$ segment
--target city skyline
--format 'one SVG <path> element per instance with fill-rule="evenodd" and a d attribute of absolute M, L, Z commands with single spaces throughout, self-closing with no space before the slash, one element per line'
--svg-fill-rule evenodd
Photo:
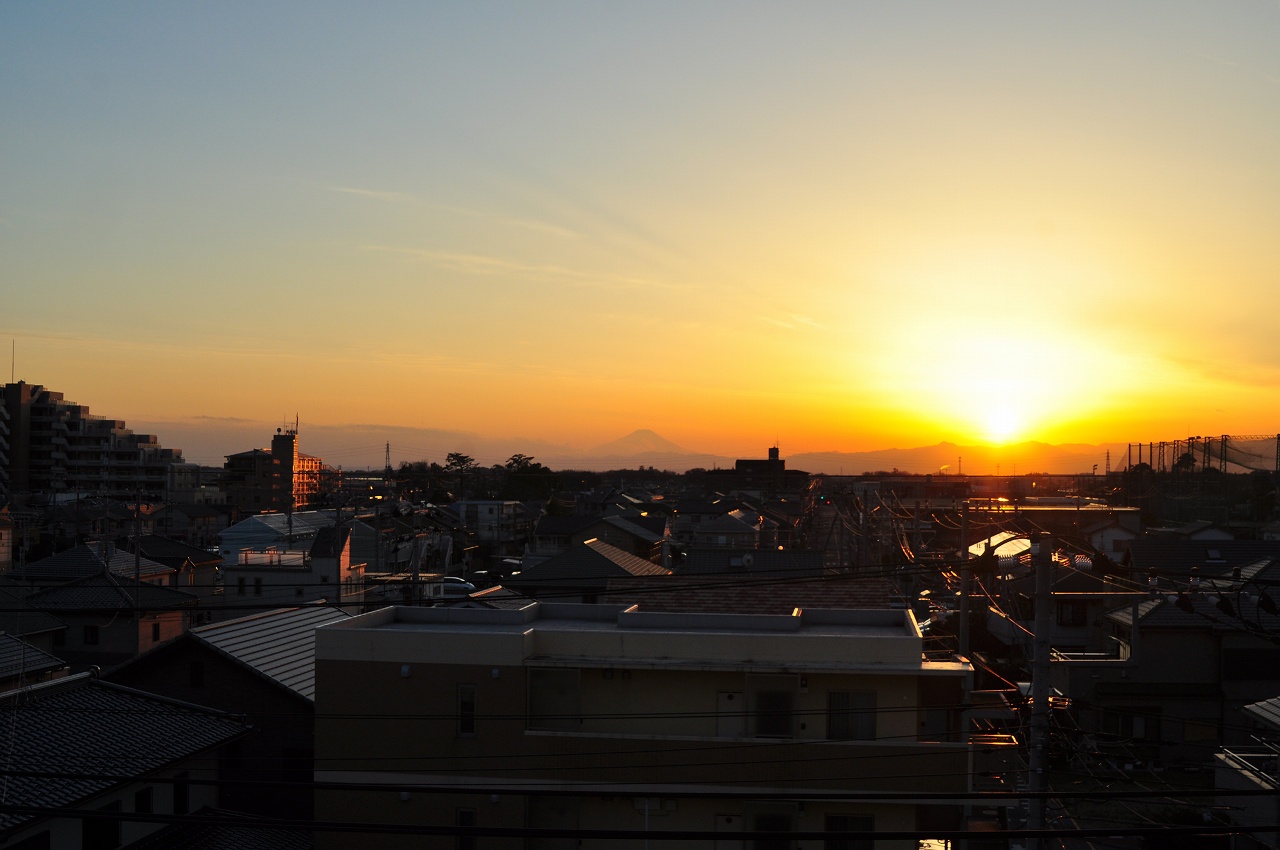
<path fill-rule="evenodd" d="M 1108 444 L 1278 430 L 1280 354 L 1272 311 L 1280 255 L 1271 244 L 1280 227 L 1279 5 L 1155 3 L 1028 8 L 1017 4 L 666 4 L 614 9 L 572 2 L 530 6 L 222 4 L 216 7 L 71 3 L 0 8 L 0 107 L 8 131 L 0 147 L 0 250 L 6 261 L 0 338 L 11 340 L 11 373 L 185 448 L 155 424 L 282 423 L 300 415 L 305 427 L 407 429 L 478 444 L 589 449 L 645 427 L 690 450 L 754 458 L 776 443 L 789 455 L 954 444 Z"/>

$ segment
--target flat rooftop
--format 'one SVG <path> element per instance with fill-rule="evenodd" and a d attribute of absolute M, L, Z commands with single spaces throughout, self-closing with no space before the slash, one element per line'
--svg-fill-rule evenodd
<path fill-rule="evenodd" d="M 969 668 L 964 664 L 923 662 L 920 630 L 910 610 L 797 609 L 787 615 L 645 612 L 639 606 L 533 602 L 521 608 L 496 610 L 453 607 L 389 607 L 317 629 L 317 658 L 337 660 L 410 660 L 410 654 L 433 663 L 582 665 L 587 663 L 619 666 L 819 669 L 842 670 L 871 668 L 888 672 L 958 672 Z"/>

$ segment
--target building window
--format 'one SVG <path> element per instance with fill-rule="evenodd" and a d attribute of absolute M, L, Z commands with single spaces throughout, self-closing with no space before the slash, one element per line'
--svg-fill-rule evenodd
<path fill-rule="evenodd" d="M 304 590 L 302 586 L 297 586 L 295 589 L 295 595 L 300 598 L 304 595 Z"/>
<path fill-rule="evenodd" d="M 457 723 L 457 731 L 459 736 L 474 736 L 476 731 L 476 700 L 475 685 L 462 684 L 458 686 Z"/>
<path fill-rule="evenodd" d="M 1117 707 L 1104 709 L 1102 729 L 1106 733 L 1124 739 L 1130 739 L 1138 741 L 1159 741 L 1161 729 L 1161 708 L 1154 706 L 1145 706 L 1141 707 Z"/>
<path fill-rule="evenodd" d="M 260 577 L 254 577 L 254 595 L 261 596 L 262 594 L 263 579 Z"/>
<path fill-rule="evenodd" d="M 135 792 L 134 799 L 134 811 L 138 813 L 149 814 L 153 812 L 153 789 L 150 787 L 146 787 Z"/>
<path fill-rule="evenodd" d="M 870 832 L 874 831 L 874 819 L 870 816 L 840 815 L 827 815 L 825 818 L 824 831 L 830 833 Z M 868 838 L 857 838 L 838 834 L 824 840 L 823 850 L 872 850 L 875 840 Z"/>
<path fill-rule="evenodd" d="M 96 625 L 87 625 L 83 627 L 83 643 L 87 646 L 94 646 L 99 644 L 99 627 Z"/>
<path fill-rule="evenodd" d="M 1056 619 L 1058 625 L 1068 627 L 1078 627 L 1087 625 L 1087 603 L 1083 600 L 1071 600 L 1057 603 Z"/>
<path fill-rule="evenodd" d="M 159 622 L 154 622 L 151 627 L 151 636 L 152 642 L 159 642 L 161 638 L 161 628 Z"/>
<path fill-rule="evenodd" d="M 237 591 L 238 595 L 245 595 L 246 589 L 246 578 L 242 576 L 237 578 Z"/>
<path fill-rule="evenodd" d="M 876 736 L 876 693 L 872 691 L 829 691 L 827 701 L 827 739 L 832 740 L 873 740 Z"/>

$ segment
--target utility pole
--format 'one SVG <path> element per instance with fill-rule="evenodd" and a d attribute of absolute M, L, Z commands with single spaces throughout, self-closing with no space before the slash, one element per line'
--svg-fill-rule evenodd
<path fill-rule="evenodd" d="M 967 500 L 963 505 L 961 516 L 961 543 L 963 554 L 963 562 L 960 570 L 961 578 L 960 621 L 958 628 L 958 654 L 964 659 L 968 659 L 970 654 L 970 600 L 972 571 L 969 562 L 970 555 L 968 542 L 969 530 L 969 506 Z"/>
<path fill-rule="evenodd" d="M 1035 606 L 1030 717 L 1028 740 L 1029 790 L 1031 794 L 1028 828 L 1034 830 L 1045 829 L 1046 799 L 1043 795 L 1048 785 L 1047 751 L 1049 716 L 1051 644 L 1052 566 L 1052 538 L 1040 536 L 1032 539 L 1032 556 L 1035 573 Z M 1041 838 L 1031 838 L 1028 845 L 1029 850 L 1042 850 Z"/>

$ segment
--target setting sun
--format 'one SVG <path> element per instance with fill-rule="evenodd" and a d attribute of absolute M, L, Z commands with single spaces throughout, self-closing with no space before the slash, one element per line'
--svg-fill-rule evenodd
<path fill-rule="evenodd" d="M 1022 423 L 1019 414 L 1008 404 L 993 404 L 987 411 L 987 416 L 985 421 L 986 439 L 993 444 L 1002 444 L 1014 441 L 1021 436 Z"/>

